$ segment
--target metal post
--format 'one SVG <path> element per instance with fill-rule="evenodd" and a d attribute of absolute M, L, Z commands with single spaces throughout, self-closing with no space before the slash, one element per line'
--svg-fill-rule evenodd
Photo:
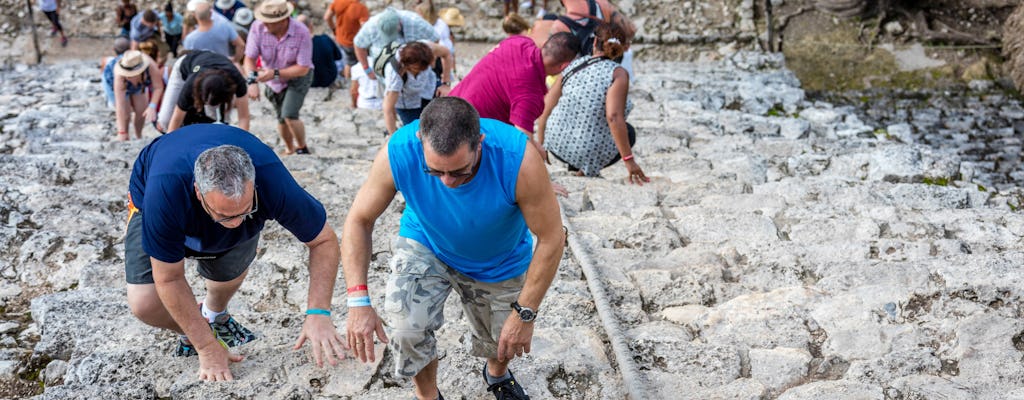
<path fill-rule="evenodd" d="M 36 64 L 40 64 L 42 59 L 42 54 L 40 50 L 38 39 L 37 31 L 34 22 L 33 15 L 32 0 L 26 0 L 28 14 L 27 18 L 31 29 L 32 37 L 33 44 L 36 56 Z"/>

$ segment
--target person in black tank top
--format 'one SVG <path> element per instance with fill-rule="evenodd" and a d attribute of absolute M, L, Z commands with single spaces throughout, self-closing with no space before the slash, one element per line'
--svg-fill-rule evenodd
<path fill-rule="evenodd" d="M 209 51 L 193 51 L 176 63 L 168 84 L 168 96 L 164 97 L 164 107 L 174 107 L 167 126 L 169 132 L 184 126 L 200 123 L 229 123 L 229 115 L 232 110 L 237 110 L 237 126 L 248 131 L 250 119 L 245 79 L 232 62 L 225 56 Z M 166 114 L 161 113 L 161 122 Z"/>

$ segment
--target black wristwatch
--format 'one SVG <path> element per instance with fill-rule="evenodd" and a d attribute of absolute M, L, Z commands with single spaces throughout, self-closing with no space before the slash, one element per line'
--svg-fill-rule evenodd
<path fill-rule="evenodd" d="M 246 79 L 246 84 L 249 85 L 257 83 L 257 74 L 254 70 L 254 72 L 251 72 L 250 76 Z"/>
<path fill-rule="evenodd" d="M 520 317 L 523 322 L 532 322 L 536 319 L 537 315 L 536 311 L 528 307 L 521 306 L 517 301 L 512 303 L 511 302 L 511 307 L 518 313 Z"/>
<path fill-rule="evenodd" d="M 279 79 L 280 77 L 280 70 L 278 69 L 274 69 L 274 77 L 275 79 Z"/>

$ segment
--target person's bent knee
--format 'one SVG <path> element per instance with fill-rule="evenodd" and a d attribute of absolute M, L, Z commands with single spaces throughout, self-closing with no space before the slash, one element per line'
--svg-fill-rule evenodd
<path fill-rule="evenodd" d="M 157 325 L 153 322 L 164 320 L 167 312 L 158 295 L 153 284 L 147 285 L 129 285 L 128 292 L 128 304 L 131 311 L 134 316 L 141 321 L 150 325 Z"/>

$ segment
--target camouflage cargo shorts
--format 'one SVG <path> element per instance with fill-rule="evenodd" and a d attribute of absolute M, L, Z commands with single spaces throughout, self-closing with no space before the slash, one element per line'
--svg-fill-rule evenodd
<path fill-rule="evenodd" d="M 525 274 L 505 281 L 490 283 L 477 281 L 454 270 L 438 259 L 431 250 L 416 241 L 399 236 L 393 247 L 394 255 L 390 262 L 391 272 L 387 282 L 383 316 L 389 327 L 390 346 L 395 355 L 395 373 L 410 378 L 437 357 L 437 343 L 434 332 L 444 325 L 443 309 L 445 301 L 454 288 L 461 298 L 464 313 L 472 327 L 471 353 L 478 357 L 497 357 L 497 343 L 503 324 L 512 311 L 509 305 L 517 299 L 525 281 Z"/>

